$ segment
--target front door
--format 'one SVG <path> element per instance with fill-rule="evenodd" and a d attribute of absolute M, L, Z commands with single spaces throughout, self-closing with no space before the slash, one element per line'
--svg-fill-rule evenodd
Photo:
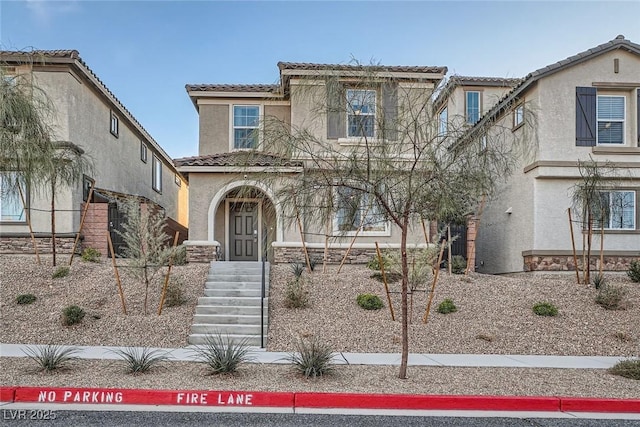
<path fill-rule="evenodd" d="M 258 238 L 259 234 L 258 225 L 258 203 L 254 202 L 235 202 L 229 204 L 229 236 L 230 240 L 229 255 L 229 260 L 234 261 L 258 261 Z"/>

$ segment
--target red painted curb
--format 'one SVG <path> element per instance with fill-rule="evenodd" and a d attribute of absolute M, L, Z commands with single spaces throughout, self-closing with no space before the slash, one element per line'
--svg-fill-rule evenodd
<path fill-rule="evenodd" d="M 247 407 L 251 406 L 262 407 L 294 407 L 294 393 L 278 392 L 217 391 L 209 390 L 165 390 L 84 388 L 57 388 L 35 387 L 18 387 L 15 392 L 14 402 L 63 403 L 114 404 L 180 405 L 189 406 L 224 406 Z"/>
<path fill-rule="evenodd" d="M 16 387 L 8 387 L 0 386 L 0 402 L 13 402 L 14 400 L 15 393 L 16 389 Z"/>
<path fill-rule="evenodd" d="M 512 396 L 453 396 L 431 395 L 381 395 L 359 394 L 317 393 L 295 393 L 295 408 L 348 408 L 371 409 L 444 410 L 492 410 L 515 411 L 560 411 L 560 399 L 556 397 L 540 397 L 532 396 L 528 397 Z"/>
<path fill-rule="evenodd" d="M 561 398 L 561 411 L 566 412 L 601 412 L 624 413 L 640 413 L 640 399 L 609 399 L 587 398 Z"/>

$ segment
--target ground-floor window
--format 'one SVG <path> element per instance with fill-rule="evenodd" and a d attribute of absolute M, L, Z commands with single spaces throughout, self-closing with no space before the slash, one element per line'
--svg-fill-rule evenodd
<path fill-rule="evenodd" d="M 380 232 L 384 233 L 388 231 L 388 222 L 384 216 L 378 202 L 368 193 L 344 186 L 338 186 L 335 191 L 337 208 L 334 223 L 334 231 L 338 233 L 355 232 L 362 226 L 362 233 L 373 232 Z"/>
<path fill-rule="evenodd" d="M 635 229 L 636 211 L 636 191 L 620 190 L 615 191 L 601 191 L 599 203 L 592 210 L 595 228 L 614 229 Z"/>
<path fill-rule="evenodd" d="M 0 172 L 0 221 L 5 222 L 23 222 L 26 220 L 25 215 L 25 210 L 18 189 L 12 188 L 11 183 L 15 181 L 16 177 L 16 172 Z M 22 193 L 26 198 L 26 190 L 23 184 L 21 187 Z"/>

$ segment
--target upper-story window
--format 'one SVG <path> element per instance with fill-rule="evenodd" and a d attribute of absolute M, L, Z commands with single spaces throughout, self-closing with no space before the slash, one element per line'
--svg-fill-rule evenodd
<path fill-rule="evenodd" d="M 153 157 L 152 172 L 152 187 L 156 192 L 161 193 L 162 191 L 162 161 L 158 157 L 154 155 Z"/>
<path fill-rule="evenodd" d="M 438 125 L 438 135 L 441 136 L 446 136 L 448 129 L 448 112 L 447 107 L 444 107 L 441 111 L 440 109 L 438 120 L 439 118 Z"/>
<path fill-rule="evenodd" d="M 597 144 L 624 144 L 625 103 L 625 96 L 599 95 L 597 97 Z"/>
<path fill-rule="evenodd" d="M 465 91 L 465 114 L 466 122 L 470 124 L 474 124 L 480 119 L 481 105 L 481 92 L 477 91 Z"/>
<path fill-rule="evenodd" d="M 346 91 L 347 101 L 347 137 L 374 137 L 375 133 L 376 96 L 376 90 L 363 90 L 349 89 Z"/>
<path fill-rule="evenodd" d="M 147 163 L 148 157 L 148 149 L 146 145 L 142 140 L 140 143 L 140 158 L 142 162 Z"/>
<path fill-rule="evenodd" d="M 20 183 L 20 191 L 13 191 L 10 187 L 10 183 L 14 182 L 16 178 L 16 172 L 0 172 L 0 221 L 5 222 L 22 222 L 26 221 L 24 204 L 22 202 L 22 197 L 19 195 L 21 190 L 23 197 L 27 197 L 26 187 Z"/>
<path fill-rule="evenodd" d="M 258 105 L 233 105 L 233 149 L 252 149 L 257 147 L 258 143 L 259 130 L 260 108 Z"/>
<path fill-rule="evenodd" d="M 518 104 L 513 111 L 513 128 L 514 130 L 519 127 L 524 123 L 524 104 Z"/>
<path fill-rule="evenodd" d="M 119 120 L 116 114 L 112 111 L 110 113 L 110 133 L 116 137 L 120 136 L 119 135 Z"/>

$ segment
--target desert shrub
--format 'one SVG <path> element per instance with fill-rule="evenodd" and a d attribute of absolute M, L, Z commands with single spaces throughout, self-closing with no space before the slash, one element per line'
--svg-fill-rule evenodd
<path fill-rule="evenodd" d="M 467 262 L 463 256 L 459 255 L 454 255 L 451 260 L 451 270 L 453 274 L 463 274 L 465 271 L 467 266 Z"/>
<path fill-rule="evenodd" d="M 476 334 L 475 338 L 480 340 L 488 342 L 492 342 L 494 341 L 494 337 L 490 335 L 483 333 L 481 333 L 477 335 Z"/>
<path fill-rule="evenodd" d="M 219 334 L 207 335 L 205 339 L 205 344 L 197 346 L 194 351 L 198 360 L 207 365 L 207 367 L 212 374 L 234 373 L 242 363 L 250 361 L 248 339 L 234 340 L 228 335 L 223 336 Z"/>
<path fill-rule="evenodd" d="M 53 274 L 52 277 L 53 279 L 62 278 L 68 276 L 70 269 L 68 266 L 59 266 Z"/>
<path fill-rule="evenodd" d="M 81 256 L 82 260 L 89 262 L 98 262 L 102 254 L 101 254 L 97 249 L 93 248 L 88 247 L 90 248 L 85 248 L 82 252 Z"/>
<path fill-rule="evenodd" d="M 640 283 L 640 260 L 633 260 L 630 264 L 629 270 L 627 272 L 628 277 L 634 282 L 639 283 Z"/>
<path fill-rule="evenodd" d="M 164 303 L 165 307 L 172 307 L 179 306 L 183 304 L 187 301 L 183 291 L 184 284 L 180 279 L 172 276 L 167 286 Z"/>
<path fill-rule="evenodd" d="M 533 311 L 536 315 L 543 316 L 550 316 L 552 317 L 558 315 L 558 309 L 552 303 L 546 302 L 537 302 L 533 307 Z"/>
<path fill-rule="evenodd" d="M 636 380 L 640 380 L 640 357 L 635 359 L 631 359 L 623 360 L 615 364 L 615 365 L 608 369 L 608 372 L 614 375 L 621 376 L 627 378 Z"/>
<path fill-rule="evenodd" d="M 296 344 L 297 352 L 289 354 L 286 360 L 293 364 L 295 369 L 307 378 L 315 378 L 332 372 L 334 368 L 332 362 L 333 356 L 333 352 L 328 344 L 322 342 L 316 337 L 299 340 Z"/>
<path fill-rule="evenodd" d="M 618 331 L 613 334 L 614 338 L 622 342 L 629 342 L 633 341 L 633 338 L 628 334 L 624 332 Z"/>
<path fill-rule="evenodd" d="M 145 373 L 156 367 L 159 367 L 161 363 L 169 360 L 169 352 L 164 351 L 157 349 L 129 347 L 127 348 L 116 349 L 112 352 L 119 356 L 124 363 L 126 368 L 126 373 L 135 374 Z"/>
<path fill-rule="evenodd" d="M 294 275 L 295 278 L 300 278 L 305 271 L 306 267 L 304 263 L 299 262 L 295 262 L 290 265 L 291 270 Z"/>
<path fill-rule="evenodd" d="M 383 303 L 381 299 L 377 295 L 371 294 L 359 294 L 357 297 L 357 304 L 364 309 L 369 310 L 377 310 L 383 308 Z"/>
<path fill-rule="evenodd" d="M 442 314 L 447 314 L 452 313 L 457 311 L 457 308 L 454 303 L 452 299 L 448 298 L 442 301 L 438 306 L 437 311 Z"/>
<path fill-rule="evenodd" d="M 81 322 L 85 316 L 85 311 L 80 307 L 76 305 L 71 305 L 66 307 L 63 311 L 62 318 L 62 323 L 67 326 L 70 326 Z"/>
<path fill-rule="evenodd" d="M 173 249 L 173 265 L 186 265 L 187 263 L 187 250 L 185 245 L 180 245 Z"/>
<path fill-rule="evenodd" d="M 322 260 L 316 257 L 310 257 L 309 262 L 310 268 L 312 272 L 315 271 L 315 268 L 320 262 Z"/>
<path fill-rule="evenodd" d="M 285 295 L 285 307 L 290 308 L 303 308 L 307 306 L 308 302 L 308 294 L 305 288 L 305 284 L 307 281 L 305 277 L 301 276 L 288 281 L 286 286 Z"/>
<path fill-rule="evenodd" d="M 381 269 L 380 261 L 377 255 L 375 255 L 367 262 L 367 268 L 376 271 L 380 271 Z M 388 253 L 382 253 L 381 256 L 383 264 L 385 271 L 389 271 L 391 269 L 392 259 L 392 255 Z"/>
<path fill-rule="evenodd" d="M 31 360 L 35 362 L 38 366 L 40 371 L 54 371 L 68 368 L 70 363 L 71 362 L 78 359 L 77 354 L 80 350 L 78 348 L 58 345 L 42 345 L 44 346 L 29 347 L 22 349 L 23 353 Z"/>
<path fill-rule="evenodd" d="M 595 298 L 595 302 L 607 310 L 623 310 L 627 308 L 628 302 L 626 298 L 627 294 L 626 290 L 617 286 L 607 284 L 600 288 Z"/>
<path fill-rule="evenodd" d="M 16 297 L 16 303 L 21 305 L 30 304 L 31 304 L 37 300 L 36 296 L 32 294 L 21 294 Z"/>
<path fill-rule="evenodd" d="M 594 286 L 596 290 L 598 290 L 605 286 L 607 282 L 604 275 L 602 274 L 596 274 L 592 279 L 592 283 Z"/>

